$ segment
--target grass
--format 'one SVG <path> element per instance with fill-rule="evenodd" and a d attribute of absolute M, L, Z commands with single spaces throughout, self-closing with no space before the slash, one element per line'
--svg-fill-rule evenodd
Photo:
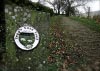
<path fill-rule="evenodd" d="M 81 17 L 83 18 L 77 17 L 70 17 L 71 19 L 81 22 L 81 24 L 82 24 L 86 26 L 92 30 L 95 31 L 100 32 L 100 24 L 95 21 L 95 20 L 85 18 Z"/>

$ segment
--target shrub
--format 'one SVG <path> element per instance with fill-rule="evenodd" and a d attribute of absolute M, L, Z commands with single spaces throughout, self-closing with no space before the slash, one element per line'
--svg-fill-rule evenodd
<path fill-rule="evenodd" d="M 97 15 L 93 16 L 93 19 L 98 23 L 100 23 L 100 15 Z"/>

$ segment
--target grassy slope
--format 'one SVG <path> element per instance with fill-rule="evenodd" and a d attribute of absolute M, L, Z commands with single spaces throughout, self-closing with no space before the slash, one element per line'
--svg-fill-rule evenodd
<path fill-rule="evenodd" d="M 85 18 L 73 17 L 69 17 L 72 19 L 80 22 L 84 25 L 88 27 L 92 30 L 99 32 L 100 32 L 100 24 L 96 23 L 96 21 L 89 19 Z"/>

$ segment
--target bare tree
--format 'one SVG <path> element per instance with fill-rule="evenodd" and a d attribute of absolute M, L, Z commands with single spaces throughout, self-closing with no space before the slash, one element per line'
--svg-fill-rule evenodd
<path fill-rule="evenodd" d="M 53 6 L 55 11 L 56 11 L 57 14 L 60 14 L 60 12 L 66 12 L 67 17 L 68 16 L 75 13 L 76 8 L 80 6 L 83 6 L 89 2 L 87 1 L 92 1 L 90 0 L 55 0 L 52 2 L 49 1 L 51 0 L 46 0 L 47 2 Z"/>
<path fill-rule="evenodd" d="M 61 0 L 54 0 L 52 3 L 50 0 L 46 1 L 53 6 L 55 12 L 59 14 L 60 14 L 60 9 L 62 5 L 61 4 Z"/>

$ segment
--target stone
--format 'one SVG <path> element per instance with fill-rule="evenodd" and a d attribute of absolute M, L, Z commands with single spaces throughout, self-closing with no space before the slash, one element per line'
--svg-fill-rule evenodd
<path fill-rule="evenodd" d="M 8 9 L 6 7 L 5 9 L 5 13 L 8 13 Z"/>
<path fill-rule="evenodd" d="M 14 12 L 17 12 L 17 9 L 15 7 Z"/>
<path fill-rule="evenodd" d="M 46 62 L 47 61 L 43 61 L 44 65 Z"/>
<path fill-rule="evenodd" d="M 29 9 L 26 9 L 26 12 L 29 12 Z"/>
<path fill-rule="evenodd" d="M 42 13 L 45 14 L 45 12 Z"/>
<path fill-rule="evenodd" d="M 28 69 L 31 69 L 30 65 L 29 67 L 28 65 Z"/>
<path fill-rule="evenodd" d="M 16 17 L 14 16 L 12 16 L 12 19 L 16 19 Z"/>
<path fill-rule="evenodd" d="M 28 59 L 31 60 L 30 56 Z"/>
<path fill-rule="evenodd" d="M 24 23 L 27 19 L 25 18 L 23 18 Z"/>
<path fill-rule="evenodd" d="M 27 13 L 25 11 L 24 16 L 27 16 Z"/>
<path fill-rule="evenodd" d="M 42 68 L 44 66 L 41 64 L 39 64 L 39 68 Z"/>
<path fill-rule="evenodd" d="M 12 10 L 12 7 L 10 6 L 6 7 L 10 10 Z"/>
<path fill-rule="evenodd" d="M 41 12 L 38 13 L 41 14 Z"/>
<path fill-rule="evenodd" d="M 22 7 L 21 10 L 22 11 L 23 11 Z"/>
<path fill-rule="evenodd" d="M 20 7 L 16 6 L 15 8 L 18 9 Z"/>
<path fill-rule="evenodd" d="M 18 12 L 21 10 L 17 9 Z"/>
<path fill-rule="evenodd" d="M 16 18 L 15 21 L 16 23 Z"/>
<path fill-rule="evenodd" d="M 13 14 L 11 13 L 13 12 L 9 12 L 9 15 Z"/>
<path fill-rule="evenodd" d="M 45 47 L 42 47 L 43 52 L 45 49 Z"/>
<path fill-rule="evenodd" d="M 31 13 L 30 15 L 29 13 L 27 17 L 31 17 Z"/>
<path fill-rule="evenodd" d="M 18 57 L 17 59 L 16 57 L 16 61 L 19 61 Z"/>
<path fill-rule="evenodd" d="M 17 17 L 19 15 L 16 14 L 15 16 Z"/>
<path fill-rule="evenodd" d="M 19 7 L 20 10 L 22 7 Z"/>

